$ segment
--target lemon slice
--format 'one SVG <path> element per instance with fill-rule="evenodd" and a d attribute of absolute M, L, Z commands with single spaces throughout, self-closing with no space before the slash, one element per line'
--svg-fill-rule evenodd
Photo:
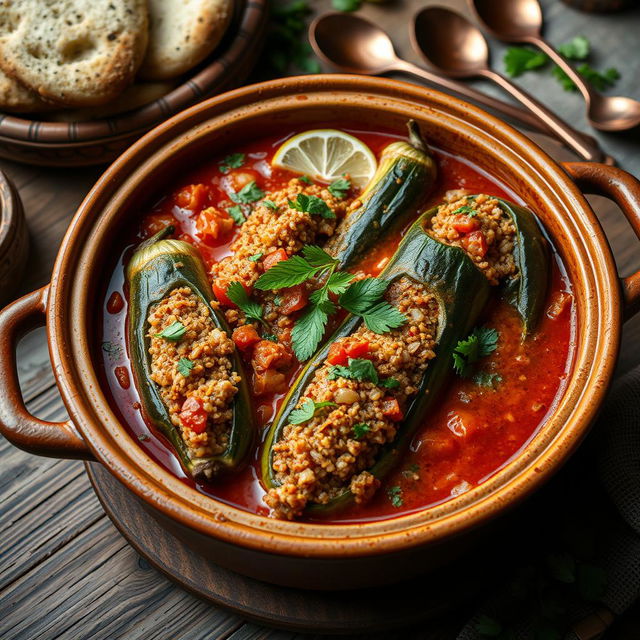
<path fill-rule="evenodd" d="M 341 177 L 345 173 L 349 175 L 352 183 L 360 187 L 365 187 L 375 173 L 377 164 L 374 154 L 363 142 L 352 136 L 341 131 L 332 129 L 318 129 L 303 132 L 292 137 L 280 146 L 273 157 L 272 166 L 286 169 L 305 174 L 310 177 L 329 182 Z"/>

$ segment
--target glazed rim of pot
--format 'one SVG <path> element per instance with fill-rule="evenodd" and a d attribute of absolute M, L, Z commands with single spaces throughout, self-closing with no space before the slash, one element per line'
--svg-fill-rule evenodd
<path fill-rule="evenodd" d="M 41 121 L 0 113 L 0 137 L 32 144 L 66 143 L 70 144 L 117 137 L 146 130 L 209 95 L 217 89 L 223 88 L 228 79 L 232 77 L 247 55 L 247 49 L 257 42 L 261 42 L 261 32 L 265 28 L 267 7 L 266 0 L 246 0 L 246 2 L 234 3 L 236 15 L 212 59 L 196 67 L 195 75 L 190 75 L 169 93 L 147 104 L 120 115 L 83 122 L 61 122 Z"/>
<path fill-rule="evenodd" d="M 108 169 L 82 203 L 64 239 L 54 269 L 47 314 L 53 364 L 65 405 L 94 456 L 144 501 L 168 517 L 202 533 L 237 545 L 288 555 L 324 557 L 374 555 L 437 541 L 482 523 L 530 494 L 566 460 L 589 428 L 606 393 L 617 356 L 623 304 L 615 264 L 602 229 L 578 187 L 561 167 L 521 133 L 489 114 L 446 94 L 397 81 L 342 75 L 321 75 L 282 79 L 238 89 L 195 106 L 154 129 L 134 145 Z M 97 260 L 111 246 L 117 219 L 127 218 L 122 209 L 138 211 L 153 190 L 151 175 L 157 184 L 197 148 L 226 147 L 235 136 L 266 122 L 307 123 L 358 112 L 369 125 L 398 128 L 409 118 L 415 118 L 435 147 L 470 149 L 483 156 L 482 168 L 507 183 L 536 211 L 551 234 L 572 280 L 577 308 L 574 360 L 563 395 L 550 411 L 546 422 L 519 453 L 480 486 L 436 506 L 390 519 L 344 524 L 290 522 L 267 518 L 228 505 L 192 489 L 151 459 L 134 441 L 109 406 L 94 369 L 91 353 L 95 336 L 91 310 L 95 308 Z M 516 166 L 518 177 L 504 178 Z"/>

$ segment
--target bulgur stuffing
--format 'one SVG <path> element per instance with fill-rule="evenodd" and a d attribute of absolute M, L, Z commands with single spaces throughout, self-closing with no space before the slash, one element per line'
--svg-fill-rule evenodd
<path fill-rule="evenodd" d="M 159 387 L 160 395 L 167 408 L 172 421 L 179 429 L 192 457 L 197 458 L 218 455 L 227 448 L 232 416 L 232 401 L 238 390 L 240 376 L 234 371 L 231 356 L 234 351 L 234 344 L 227 334 L 214 325 L 207 307 L 189 287 L 181 287 L 172 290 L 159 304 L 155 305 L 148 316 L 152 379 Z M 177 322 L 182 323 L 187 330 L 179 340 L 169 340 L 157 335 Z M 188 423 L 184 412 L 189 406 L 193 414 L 194 407 L 202 411 L 202 425 L 196 428 Z M 182 373 L 178 364 L 183 361 Z"/>
<path fill-rule="evenodd" d="M 385 296 L 388 302 L 404 313 L 408 321 L 400 328 L 384 334 L 375 334 L 363 325 L 353 334 L 334 343 L 340 349 L 348 351 L 356 345 L 365 345 L 366 355 L 360 356 L 371 361 L 379 378 L 378 383 L 336 376 L 330 353 L 327 360 L 316 372 L 297 408 L 312 400 L 316 402 L 333 402 L 338 406 L 321 409 L 309 420 L 300 424 L 287 424 L 280 440 L 274 445 L 272 463 L 279 485 L 268 492 L 264 499 L 274 517 L 292 519 L 300 515 L 308 502 L 325 504 L 346 489 L 351 489 L 358 504 L 370 499 L 380 483 L 367 469 L 372 466 L 381 447 L 395 439 L 397 422 L 401 420 L 409 398 L 417 393 L 422 375 L 433 357 L 438 319 L 438 303 L 425 287 L 405 277 L 391 284 Z M 391 379 L 395 380 L 392 388 L 386 388 L 380 382 Z"/>
<path fill-rule="evenodd" d="M 212 267 L 211 274 L 213 280 L 221 283 L 223 287 L 234 281 L 240 281 L 249 291 L 264 270 L 262 264 L 267 257 L 278 249 L 284 249 L 289 257 L 297 253 L 306 245 L 317 243 L 320 237 L 328 237 L 333 234 L 337 224 L 344 216 L 350 204 L 350 199 L 336 199 L 324 185 L 309 184 L 298 178 L 290 180 L 284 189 L 266 193 L 265 200 L 275 203 L 275 209 L 259 202 L 242 227 L 239 235 L 231 245 L 232 255 L 223 259 Z M 299 194 L 321 198 L 333 213 L 336 218 L 327 218 L 301 211 L 289 206 L 289 201 L 295 202 Z M 236 309 L 227 309 L 226 314 L 227 321 L 233 326 L 243 322 L 243 314 Z M 283 317 L 273 313 L 273 319 L 269 315 L 269 309 L 265 309 L 265 320 L 268 322 Z M 253 256 L 261 254 L 258 260 L 248 260 Z"/>
<path fill-rule="evenodd" d="M 437 212 L 430 222 L 430 228 L 426 230 L 431 236 L 445 243 L 463 248 L 482 271 L 492 285 L 497 285 L 501 279 L 516 274 L 517 269 L 513 254 L 516 230 L 512 220 L 502 209 L 496 198 L 483 194 L 470 198 L 464 190 L 447 191 L 444 204 L 439 207 Z"/>

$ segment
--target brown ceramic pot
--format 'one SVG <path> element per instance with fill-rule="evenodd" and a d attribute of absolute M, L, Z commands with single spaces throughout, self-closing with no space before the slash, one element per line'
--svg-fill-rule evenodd
<path fill-rule="evenodd" d="M 600 408 L 614 370 L 624 314 L 636 311 L 640 302 L 640 272 L 621 281 L 604 234 L 582 191 L 603 193 L 615 200 L 640 235 L 640 182 L 622 170 L 597 164 L 572 163 L 561 166 L 521 134 L 489 114 L 448 95 L 396 81 L 351 76 L 321 75 L 284 79 L 232 91 L 191 108 L 153 130 L 118 159 L 97 183 L 80 207 L 62 243 L 49 286 L 25 296 L 0 313 L 0 431 L 16 445 L 39 455 L 97 459 L 141 501 L 162 526 L 201 554 L 226 567 L 266 581 L 309 588 L 346 588 L 394 581 L 424 571 L 446 560 L 476 535 L 467 535 L 519 502 L 549 478 L 578 446 Z M 239 510 L 192 490 L 143 453 L 112 411 L 95 373 L 95 315 L 101 307 L 99 282 L 120 230 L 183 166 L 195 166 L 213 149 L 246 140 L 275 125 L 312 126 L 349 122 L 401 131 L 409 117 L 416 119 L 433 145 L 467 158 L 513 188 L 538 214 L 560 252 L 574 286 L 578 321 L 575 360 L 564 395 L 542 429 L 511 462 L 480 486 L 445 503 L 414 514 L 372 523 L 329 525 L 277 521 Z M 25 411 L 15 371 L 15 345 L 20 334 L 35 324 L 46 324 L 53 366 L 60 391 L 71 418 L 67 423 L 46 423 Z"/>

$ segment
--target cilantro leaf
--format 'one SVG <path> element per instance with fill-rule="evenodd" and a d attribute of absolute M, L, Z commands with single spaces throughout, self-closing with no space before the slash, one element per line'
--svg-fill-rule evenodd
<path fill-rule="evenodd" d="M 177 364 L 178 371 L 182 376 L 187 377 L 189 376 L 194 366 L 193 362 L 187 358 L 180 358 Z"/>
<path fill-rule="evenodd" d="M 506 73 L 511 77 L 518 77 L 527 71 L 542 68 L 548 63 L 549 57 L 545 54 L 528 47 L 509 47 L 506 51 L 503 60 Z"/>
<path fill-rule="evenodd" d="M 401 326 L 407 321 L 407 318 L 395 307 L 386 302 L 380 302 L 365 313 L 361 314 L 368 329 L 378 334 L 384 333 Z"/>
<path fill-rule="evenodd" d="M 476 210 L 471 207 L 467 205 L 463 205 L 465 206 L 458 207 L 454 212 L 453 210 L 453 214 L 465 214 L 469 217 L 473 217 L 477 215 L 478 214 L 477 210 Z"/>
<path fill-rule="evenodd" d="M 243 213 L 242 208 L 238 205 L 234 205 L 234 206 L 227 208 L 227 212 L 234 221 L 234 222 L 240 226 L 246 221 L 246 219 Z"/>
<path fill-rule="evenodd" d="M 309 185 L 313 185 L 313 181 L 308 177 L 309 176 L 303 175 L 298 177 L 299 181 L 303 182 Z"/>
<path fill-rule="evenodd" d="M 395 389 L 400 386 L 400 382 L 396 379 L 392 377 L 388 377 L 390 378 L 381 379 L 378 384 L 378 386 L 389 389 Z"/>
<path fill-rule="evenodd" d="M 589 64 L 585 63 L 577 67 L 577 71 L 597 89 L 603 91 L 614 85 L 621 75 L 616 68 L 610 68 L 601 73 L 594 69 Z M 569 77 L 560 67 L 557 66 L 552 69 L 552 74 L 561 85 L 565 91 L 577 91 L 577 87 Z"/>
<path fill-rule="evenodd" d="M 261 252 L 248 257 L 250 258 L 247 259 L 252 262 L 257 262 L 264 254 Z"/>
<path fill-rule="evenodd" d="M 373 364 L 370 360 L 362 358 L 356 359 L 349 359 L 349 368 L 352 375 L 351 377 L 357 380 L 377 384 L 379 379 L 378 374 Z"/>
<path fill-rule="evenodd" d="M 268 199 L 264 199 L 261 203 L 263 205 L 268 208 L 273 210 L 277 210 L 278 209 L 278 205 L 274 202 L 273 201 Z"/>
<path fill-rule="evenodd" d="M 341 199 L 345 198 L 346 194 L 351 189 L 351 183 L 348 179 L 344 178 L 339 178 L 333 181 L 328 187 L 329 192 L 335 197 Z"/>
<path fill-rule="evenodd" d="M 350 368 L 346 366 L 340 365 L 333 365 L 326 376 L 330 380 L 334 380 L 340 377 L 351 379 L 352 375 Z"/>
<path fill-rule="evenodd" d="M 229 284 L 226 293 L 227 297 L 250 319 L 260 322 L 263 322 L 262 316 L 263 312 L 262 306 L 256 302 L 251 300 L 243 286 L 237 280 Z"/>
<path fill-rule="evenodd" d="M 300 424 L 313 418 L 319 409 L 336 406 L 336 404 L 332 402 L 314 402 L 311 398 L 306 398 L 300 408 L 292 410 L 289 414 L 288 418 L 289 424 Z"/>
<path fill-rule="evenodd" d="M 370 431 L 370 426 L 365 423 L 358 423 L 353 425 L 352 430 L 354 434 L 355 439 L 359 439 L 363 437 L 366 433 Z"/>
<path fill-rule="evenodd" d="M 292 331 L 292 345 L 297 358 L 301 361 L 306 360 L 312 356 L 320 342 L 324 334 L 328 318 L 328 315 L 322 306 L 313 306 L 297 321 Z"/>
<path fill-rule="evenodd" d="M 345 272 L 337 272 L 331 274 L 326 283 L 327 289 L 332 293 L 338 295 L 345 292 L 349 284 L 355 276 L 353 274 Z"/>
<path fill-rule="evenodd" d="M 238 192 L 230 192 L 229 196 L 232 201 L 241 204 L 249 204 L 257 201 L 263 198 L 265 194 L 257 185 L 255 179 L 246 185 Z"/>
<path fill-rule="evenodd" d="M 305 259 L 297 255 L 295 255 L 285 260 L 279 262 L 262 274 L 255 284 L 255 288 L 262 290 L 268 290 L 284 288 L 300 284 L 312 277 L 318 272 L 321 267 L 314 266 Z"/>
<path fill-rule="evenodd" d="M 350 312 L 359 315 L 367 311 L 378 302 L 387 289 L 389 282 L 385 280 L 378 278 L 369 277 L 352 283 L 340 297 L 339 300 L 340 305 Z"/>
<path fill-rule="evenodd" d="M 480 358 L 488 355 L 496 349 L 498 338 L 498 332 L 491 328 L 483 327 L 481 328 L 476 328 L 467 339 L 459 341 L 453 353 L 453 365 L 455 370 L 461 377 L 465 378 L 470 376 L 472 372 L 472 365 L 476 363 Z"/>
<path fill-rule="evenodd" d="M 222 160 L 218 163 L 220 171 L 225 174 L 229 172 L 233 168 L 239 168 L 244 164 L 245 160 L 245 153 L 234 153 L 227 156 Z"/>
<path fill-rule="evenodd" d="M 586 60 L 590 53 L 590 44 L 588 39 L 584 36 L 579 35 L 575 37 L 569 42 L 559 46 L 558 51 L 564 56 L 572 60 Z"/>
<path fill-rule="evenodd" d="M 390 487 L 387 491 L 387 494 L 390 500 L 392 505 L 397 508 L 403 505 L 402 490 L 398 485 Z"/>
<path fill-rule="evenodd" d="M 296 201 L 288 200 L 288 203 L 291 208 L 312 215 L 319 215 L 326 219 L 332 219 L 336 217 L 334 212 L 329 207 L 323 199 L 313 195 L 310 196 L 300 192 L 297 196 Z"/>
<path fill-rule="evenodd" d="M 314 267 L 331 266 L 337 263 L 337 261 L 320 247 L 313 245 L 308 245 L 302 248 L 302 253 L 305 259 Z"/>
<path fill-rule="evenodd" d="M 171 341 L 179 341 L 185 334 L 187 330 L 185 326 L 181 322 L 177 321 L 167 327 L 161 332 L 155 334 L 155 337 L 160 337 L 166 340 Z"/>

